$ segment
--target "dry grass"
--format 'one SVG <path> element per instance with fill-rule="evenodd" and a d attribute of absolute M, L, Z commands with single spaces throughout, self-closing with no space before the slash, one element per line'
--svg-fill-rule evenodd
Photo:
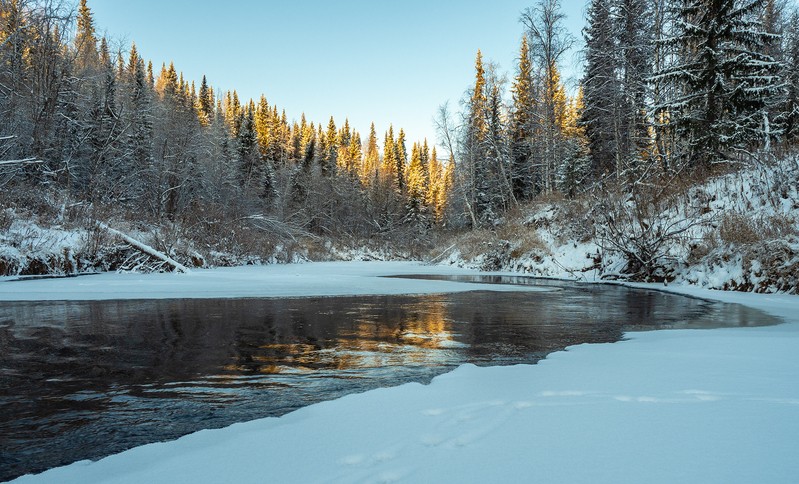
<path fill-rule="evenodd" d="M 456 234 L 442 245 L 449 247 L 453 245 L 457 248 L 464 260 L 472 260 L 489 253 L 498 251 L 507 252 L 503 255 L 515 260 L 535 250 L 545 251 L 546 247 L 534 230 L 514 221 L 513 223 L 499 227 L 495 230 L 489 229 L 477 229 Z M 432 252 L 443 252 L 443 247 L 439 246 Z"/>
<path fill-rule="evenodd" d="M 729 212 L 724 215 L 718 228 L 718 236 L 721 243 L 742 246 L 752 245 L 766 241 L 784 238 L 793 235 L 799 235 L 799 231 L 794 220 L 784 215 L 776 215 L 758 218 L 735 212 Z"/>
<path fill-rule="evenodd" d="M 546 250 L 546 246 L 534 230 L 519 224 L 510 224 L 499 228 L 495 234 L 498 239 L 510 242 L 511 247 L 510 258 L 518 258 L 535 250 Z"/>

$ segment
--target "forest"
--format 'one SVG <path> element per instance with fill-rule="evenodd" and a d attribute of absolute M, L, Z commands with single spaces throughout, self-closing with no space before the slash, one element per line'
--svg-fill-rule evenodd
<path fill-rule="evenodd" d="M 787 0 L 590 0 L 588 6 L 581 40 L 567 32 L 559 0 L 538 0 L 520 14 L 518 63 L 508 76 L 477 52 L 472 86 L 455 109 L 442 104 L 436 117 L 438 140 L 407 140 L 402 127 L 361 135 L 345 120 L 308 120 L 303 113 L 287 113 L 266 98 L 242 100 L 235 90 L 215 92 L 209 79 L 187 80 L 173 63 L 154 66 L 136 47 L 99 36 L 88 1 L 73 5 L 54 0 L 1 0 L 0 17 L 0 275 L 14 275 L 112 270 L 173 270 L 177 264 L 192 267 L 347 258 L 410 258 L 536 272 L 534 264 L 556 259 L 557 246 L 594 244 L 583 258 L 592 262 L 566 272 L 599 270 L 602 276 L 668 281 L 689 261 L 741 250 L 734 243 L 759 244 L 756 253 L 778 238 L 788 260 L 799 257 L 795 170 L 792 165 L 799 140 L 799 8 Z M 761 193 L 770 204 L 788 208 L 752 215 L 751 204 L 713 212 L 709 206 L 720 194 L 704 191 L 705 202 L 696 202 L 696 187 L 736 173 L 770 180 Z M 583 75 L 574 86 L 562 79 L 562 64 L 575 48 L 581 53 Z"/>

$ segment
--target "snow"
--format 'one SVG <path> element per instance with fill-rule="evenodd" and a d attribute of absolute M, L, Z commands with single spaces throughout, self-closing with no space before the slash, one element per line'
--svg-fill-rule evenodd
<path fill-rule="evenodd" d="M 376 277 L 383 275 L 404 275 L 422 273 L 451 274 L 477 274 L 474 270 L 452 267 L 431 267 L 412 262 L 352 262 L 337 262 L 235 267 L 231 268 L 195 269 L 185 274 L 159 273 L 142 274 L 136 273 L 105 273 L 58 279 L 20 279 L 16 277 L 0 277 L 0 301 L 155 299 L 261 297 L 286 297 L 411 294 L 458 292 L 482 289 L 512 291 L 520 288 L 491 285 L 466 285 L 454 282 L 399 279 Z M 544 290 L 539 288 L 524 288 L 531 291 Z"/>
<path fill-rule="evenodd" d="M 653 231 L 660 227 L 665 232 L 681 232 L 665 239 L 659 261 L 673 272 L 669 275 L 680 283 L 685 282 L 710 289 L 740 289 L 760 292 L 797 291 L 799 264 L 799 156 L 790 156 L 773 162 L 750 166 L 726 175 L 711 178 L 676 196 L 650 216 L 645 225 Z M 613 243 L 601 243 L 597 236 L 604 232 L 600 219 L 590 215 L 595 201 L 590 199 L 535 204 L 531 207 L 521 223 L 541 241 L 542 246 L 522 251 L 514 240 L 509 240 L 508 249 L 503 252 L 489 249 L 470 259 L 456 250 L 448 254 L 445 263 L 457 266 L 521 272 L 537 276 L 594 281 L 605 277 L 624 278 L 623 271 L 628 261 Z M 740 240 L 725 240 L 721 230 L 725 224 L 732 237 Z M 642 226 L 630 224 L 631 235 Z"/>
<path fill-rule="evenodd" d="M 708 330 L 676 330 L 627 334 L 628 339 L 620 343 L 576 346 L 551 355 L 537 365 L 484 368 L 467 365 L 434 379 L 430 385 L 410 384 L 367 392 L 309 406 L 279 418 L 267 418 L 192 434 L 172 442 L 149 444 L 94 462 L 81 462 L 17 480 L 21 483 L 128 483 L 269 482 L 292 483 L 335 482 L 511 482 L 794 483 L 799 472 L 799 381 L 799 296 L 726 293 L 680 285 L 648 287 L 750 305 L 786 319 L 789 323 L 773 327 Z M 189 274 L 105 275 L 69 280 L 53 280 L 0 284 L 0 299 L 22 297 L 54 299 L 100 297 L 184 297 L 366 294 L 477 289 L 477 285 L 378 278 L 374 276 L 392 273 L 466 273 L 462 269 L 420 266 L 408 263 L 337 263 L 198 271 Z"/>

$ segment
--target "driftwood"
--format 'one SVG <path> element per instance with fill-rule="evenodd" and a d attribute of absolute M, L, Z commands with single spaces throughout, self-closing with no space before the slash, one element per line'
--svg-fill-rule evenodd
<path fill-rule="evenodd" d="M 39 164 L 43 163 L 43 161 L 35 158 L 25 158 L 27 159 L 10 160 L 0 161 L 0 166 L 20 165 Z"/>
<path fill-rule="evenodd" d="M 177 272 L 188 273 L 191 271 L 186 267 L 165 254 L 148 245 L 141 242 L 99 221 L 96 226 L 120 238 L 136 249 L 173 267 Z"/>

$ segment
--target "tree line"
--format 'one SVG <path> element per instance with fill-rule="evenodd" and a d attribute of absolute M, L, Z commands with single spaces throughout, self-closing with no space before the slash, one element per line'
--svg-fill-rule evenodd
<path fill-rule="evenodd" d="M 55 0 L 3 0 L 0 4 L 0 183 L 6 205 L 50 191 L 64 193 L 99 218 L 103 214 L 123 214 L 140 222 L 175 224 L 215 233 L 221 240 L 240 229 L 295 235 L 365 238 L 418 237 L 443 222 L 454 166 L 443 161 L 427 141 L 409 144 L 404 131 L 390 127 L 380 139 L 373 123 L 365 138 L 345 121 L 339 127 L 332 117 L 325 123 L 309 122 L 303 113 L 297 122 L 263 96 L 256 100 L 240 100 L 236 90 L 216 93 L 204 76 L 198 87 L 171 64 L 156 67 L 144 58 L 135 45 L 113 48 L 108 38 L 98 36 L 90 7 L 81 0 L 76 9 Z"/>
<path fill-rule="evenodd" d="M 60 192 L 96 219 L 112 214 L 147 223 L 172 225 L 207 234 L 208 245 L 236 244 L 246 231 L 289 239 L 299 236 L 419 242 L 436 226 L 460 228 L 496 226 L 506 211 L 540 197 L 574 196 L 597 187 L 616 187 L 628 192 L 724 166 L 774 156 L 796 145 L 799 135 L 799 13 L 784 0 L 591 0 L 587 3 L 582 76 L 577 86 L 567 90 L 561 67 L 577 42 L 566 30 L 559 0 L 541 0 L 521 13 L 522 35 L 515 72 L 510 82 L 477 52 L 474 85 L 464 96 L 458 114 L 443 105 L 436 119 L 444 160 L 427 141 L 409 143 L 403 130 L 391 127 L 380 137 L 373 124 L 365 137 L 345 123 L 294 120 L 265 97 L 242 101 L 235 90 L 216 93 L 204 76 L 197 87 L 171 64 L 155 67 L 135 48 L 112 47 L 110 40 L 98 36 L 87 0 L 73 8 L 56 0 L 1 0 L 0 5 L 0 183 L 4 205 L 24 205 L 34 198 Z"/>
<path fill-rule="evenodd" d="M 576 89 L 567 90 L 561 77 L 561 66 L 576 41 L 566 29 L 560 0 L 540 0 L 521 14 L 520 21 L 524 28 L 515 74 L 510 84 L 510 102 L 505 102 L 505 78 L 477 52 L 474 86 L 464 95 L 461 113 L 453 114 L 446 105 L 439 111 L 438 128 L 457 161 L 450 204 L 453 217 L 468 226 L 492 226 L 506 209 L 537 197 L 555 195 L 570 197 L 585 191 L 611 187 L 630 193 L 680 177 L 708 175 L 721 166 L 735 165 L 779 155 L 799 142 L 799 10 L 784 0 L 589 0 L 584 30 L 583 75 Z"/>

